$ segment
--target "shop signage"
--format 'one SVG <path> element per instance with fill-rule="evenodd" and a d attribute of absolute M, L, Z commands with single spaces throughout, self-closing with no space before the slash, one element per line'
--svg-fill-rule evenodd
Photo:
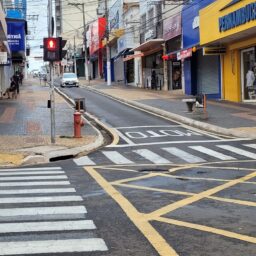
<path fill-rule="evenodd" d="M 229 3 L 220 10 L 221 11 L 222 11 L 232 6 L 241 1 L 243 0 L 231 0 L 233 1 L 229 1 L 231 2 Z"/>
<path fill-rule="evenodd" d="M 196 16 L 193 21 L 192 26 L 193 29 L 199 28 L 200 21 L 199 16 Z"/>
<path fill-rule="evenodd" d="M 153 29 L 150 30 L 145 33 L 145 40 L 147 40 L 153 38 L 155 34 Z"/>
<path fill-rule="evenodd" d="M 226 52 L 226 48 L 222 47 L 204 47 L 203 50 L 203 55 L 218 55 L 225 54 Z"/>
<path fill-rule="evenodd" d="M 177 36 L 181 35 L 181 14 L 178 14 L 178 15 L 171 17 L 165 20 L 164 19 L 163 26 L 163 39 L 167 41 Z"/>
<path fill-rule="evenodd" d="M 7 52 L 0 52 L 0 64 L 6 64 L 7 62 Z"/>
<path fill-rule="evenodd" d="M 182 60 L 188 58 L 192 56 L 192 48 L 188 48 L 190 49 L 183 50 L 177 53 L 177 60 Z"/>
<path fill-rule="evenodd" d="M 9 46 L 11 51 L 16 52 L 21 51 L 25 51 L 25 24 L 24 22 L 14 21 L 7 21 L 7 25 L 8 35 L 7 34 L 8 42 Z"/>
<path fill-rule="evenodd" d="M 250 22 L 256 19 L 256 2 L 255 2 L 248 4 L 241 8 L 226 15 L 219 18 L 219 32 L 224 32 L 239 26 Z"/>

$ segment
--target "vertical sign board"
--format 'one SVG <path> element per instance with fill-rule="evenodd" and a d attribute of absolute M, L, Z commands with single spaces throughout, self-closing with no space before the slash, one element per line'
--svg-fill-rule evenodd
<path fill-rule="evenodd" d="M 11 51 L 14 52 L 25 51 L 25 22 L 23 21 L 7 21 L 7 25 L 8 43 Z"/>

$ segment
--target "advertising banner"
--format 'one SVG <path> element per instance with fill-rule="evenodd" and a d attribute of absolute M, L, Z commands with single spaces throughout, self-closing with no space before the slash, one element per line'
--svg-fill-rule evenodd
<path fill-rule="evenodd" d="M 8 36 L 7 36 L 10 49 L 13 52 L 25 51 L 25 22 L 23 21 L 7 21 L 7 32 Z"/>
<path fill-rule="evenodd" d="M 165 20 L 164 19 L 163 26 L 163 37 L 166 41 L 171 39 L 177 36 L 181 35 L 181 14 L 179 14 L 175 16 L 172 16 L 169 18 Z"/>

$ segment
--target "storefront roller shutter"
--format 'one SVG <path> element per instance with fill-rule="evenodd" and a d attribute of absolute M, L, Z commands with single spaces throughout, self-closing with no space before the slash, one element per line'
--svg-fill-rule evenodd
<path fill-rule="evenodd" d="M 124 81 L 124 63 L 122 58 L 121 57 L 119 58 L 114 61 L 114 65 L 115 79 L 116 82 L 123 81 Z"/>
<path fill-rule="evenodd" d="M 217 56 L 204 56 L 202 55 L 202 51 L 199 51 L 197 57 L 197 93 L 210 94 L 218 94 L 219 92 L 219 57 Z"/>

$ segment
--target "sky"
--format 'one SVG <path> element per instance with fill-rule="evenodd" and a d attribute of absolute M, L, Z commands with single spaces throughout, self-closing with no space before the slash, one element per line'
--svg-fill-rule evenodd
<path fill-rule="evenodd" d="M 40 69 L 41 66 L 43 66 L 43 60 L 33 58 L 36 57 L 42 57 L 43 55 L 43 49 L 40 49 L 40 45 L 44 44 L 43 43 L 43 38 L 48 36 L 48 25 L 47 10 L 48 0 L 27 0 L 27 14 L 29 19 L 29 15 L 38 15 L 38 20 L 36 21 L 28 20 L 28 30 L 31 31 L 31 35 L 29 37 L 28 43 L 30 46 L 29 69 L 30 71 L 34 69 Z"/>

